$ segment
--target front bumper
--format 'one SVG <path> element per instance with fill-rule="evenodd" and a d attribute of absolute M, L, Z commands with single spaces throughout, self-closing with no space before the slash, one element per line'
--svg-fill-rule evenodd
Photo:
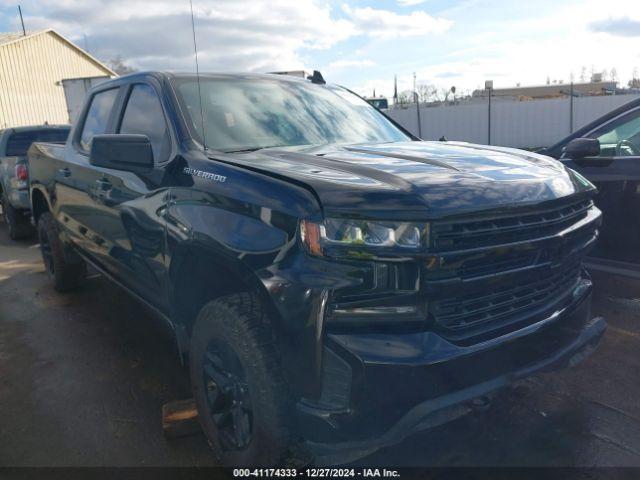
<path fill-rule="evenodd" d="M 320 464 L 341 463 L 359 458 L 382 447 L 397 443 L 412 433 L 447 422 L 469 412 L 471 400 L 488 394 L 509 384 L 538 372 L 553 370 L 576 364 L 594 350 L 606 330 L 606 322 L 601 318 L 590 319 L 591 281 L 584 277 L 573 292 L 574 301 L 563 309 L 555 311 L 543 320 L 511 333 L 473 346 L 456 346 L 432 332 L 397 334 L 329 334 L 325 344 L 325 357 L 338 358 L 331 371 L 323 376 L 323 390 L 333 389 L 318 402 L 300 401 L 297 406 L 298 419 L 304 437 Z M 340 406 L 341 398 L 347 401 Z"/>

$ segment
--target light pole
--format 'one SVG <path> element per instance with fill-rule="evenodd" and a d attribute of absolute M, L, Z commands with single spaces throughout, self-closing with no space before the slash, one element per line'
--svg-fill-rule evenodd
<path fill-rule="evenodd" d="M 420 138 L 422 137 L 421 120 L 420 108 L 419 101 L 419 97 L 416 88 L 416 75 L 414 71 L 413 76 L 413 87 L 414 99 L 416 104 L 416 108 L 418 127 L 418 137 Z"/>
<path fill-rule="evenodd" d="M 569 130 L 571 135 L 573 132 L 573 128 L 574 120 L 573 122 L 574 108 L 574 87 L 573 78 L 571 79 L 570 92 L 570 118 L 569 120 L 570 126 Z"/>
<path fill-rule="evenodd" d="M 491 95 L 493 87 L 493 81 L 491 80 L 486 80 L 485 83 L 485 89 L 488 90 L 488 145 L 491 145 Z"/>

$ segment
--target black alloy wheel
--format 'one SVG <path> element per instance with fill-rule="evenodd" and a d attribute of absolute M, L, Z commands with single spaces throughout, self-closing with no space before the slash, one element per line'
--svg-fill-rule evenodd
<path fill-rule="evenodd" d="M 238 357 L 229 346 L 216 342 L 211 342 L 207 348 L 202 361 L 202 370 L 209 412 L 218 430 L 221 447 L 227 451 L 236 451 L 245 449 L 251 443 L 253 424 L 253 412 L 250 394 L 244 370 Z"/>

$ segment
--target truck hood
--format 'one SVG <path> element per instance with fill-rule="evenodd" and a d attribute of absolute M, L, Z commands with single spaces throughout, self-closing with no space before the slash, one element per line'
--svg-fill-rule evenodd
<path fill-rule="evenodd" d="M 407 219 L 434 217 L 505 207 L 514 207 L 551 200 L 595 189 L 588 181 L 549 157 L 515 149 L 483 146 L 459 142 L 412 142 L 275 148 L 248 153 L 229 154 L 219 159 L 304 185 L 316 194 L 327 216 L 351 214 L 382 218 L 403 216 Z"/>

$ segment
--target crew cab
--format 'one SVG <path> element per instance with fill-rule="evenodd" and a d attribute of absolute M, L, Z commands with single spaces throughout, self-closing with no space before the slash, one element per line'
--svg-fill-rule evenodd
<path fill-rule="evenodd" d="M 34 232 L 31 222 L 28 182 L 29 172 L 26 155 L 29 147 L 34 141 L 57 143 L 64 143 L 71 128 L 67 125 L 54 126 L 50 125 L 17 127 L 0 130 L 0 203 L 2 207 L 4 220 L 7 226 L 10 239 L 16 239 L 28 236 Z"/>
<path fill-rule="evenodd" d="M 349 90 L 325 83 L 318 71 L 308 80 L 265 74 L 185 74 L 152 72 L 129 75 L 100 84 L 90 93 L 65 146 L 37 143 L 29 149 L 31 201 L 46 269 L 59 291 L 81 286 L 89 263 L 158 313 L 174 333 L 179 353 L 187 361 L 201 425 L 217 457 L 226 466 L 280 465 L 295 452 L 310 452 L 318 465 L 352 460 L 418 431 L 464 414 L 502 387 L 534 373 L 576 364 L 596 347 L 607 327 L 604 319 L 590 315 L 592 283 L 581 262 L 597 238 L 601 212 L 593 205 L 594 186 L 580 175 L 551 158 L 513 149 L 449 142 L 422 142 Z"/>

